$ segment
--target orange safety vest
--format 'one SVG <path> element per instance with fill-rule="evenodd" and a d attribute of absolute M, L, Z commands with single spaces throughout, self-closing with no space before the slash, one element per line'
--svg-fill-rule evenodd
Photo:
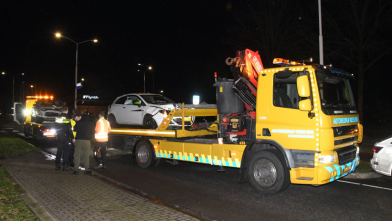
<path fill-rule="evenodd" d="M 111 130 L 111 128 L 109 122 L 102 117 L 97 121 L 95 129 L 95 138 L 97 142 L 107 142 L 108 140 L 108 134 Z"/>

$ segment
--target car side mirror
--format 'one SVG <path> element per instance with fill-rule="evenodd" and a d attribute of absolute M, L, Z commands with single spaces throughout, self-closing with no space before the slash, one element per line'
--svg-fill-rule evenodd
<path fill-rule="evenodd" d="M 138 104 L 139 109 L 142 105 L 140 104 Z"/>

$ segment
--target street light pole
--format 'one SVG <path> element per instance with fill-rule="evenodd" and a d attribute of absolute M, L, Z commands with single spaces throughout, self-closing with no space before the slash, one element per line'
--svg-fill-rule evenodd
<path fill-rule="evenodd" d="M 78 45 L 79 45 L 77 42 L 76 47 L 76 57 L 75 72 L 75 94 L 74 109 L 77 110 L 77 83 L 78 67 Z"/>
<path fill-rule="evenodd" d="M 152 66 L 148 66 L 140 63 L 137 64 L 140 66 L 148 67 L 149 70 L 152 70 L 153 75 L 153 91 L 152 91 L 154 94 L 154 71 L 152 69 Z M 144 94 L 145 92 L 145 69 L 144 71 Z"/>
<path fill-rule="evenodd" d="M 90 41 L 96 43 L 99 41 L 97 39 L 87 40 L 81 42 L 77 42 L 73 40 L 68 37 L 61 35 L 61 33 L 57 33 L 54 35 L 58 38 L 65 38 L 71 41 L 76 44 L 76 56 L 75 73 L 75 93 L 74 108 L 77 109 L 77 85 L 78 67 L 78 45 L 83 43 L 90 42 Z"/>
<path fill-rule="evenodd" d="M 15 99 L 14 100 L 15 96 L 15 85 L 14 87 L 15 83 L 14 85 L 15 74 L 10 74 L 8 75 L 12 76 L 12 106 L 14 105 Z M 6 73 L 4 72 L 2 72 L 2 75 L 6 75 Z M 24 75 L 24 73 L 20 74 L 17 75 Z"/>

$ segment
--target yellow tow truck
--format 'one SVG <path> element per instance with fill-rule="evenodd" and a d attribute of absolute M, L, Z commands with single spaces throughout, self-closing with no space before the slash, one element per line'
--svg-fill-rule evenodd
<path fill-rule="evenodd" d="M 53 96 L 45 95 L 36 95 L 34 96 L 26 96 L 25 106 L 19 102 L 14 102 L 14 121 L 23 126 L 23 130 L 25 137 L 32 137 L 38 139 L 50 139 L 55 138 L 56 131 L 55 128 L 55 117 L 61 114 L 61 108 L 63 107 L 63 103 L 59 100 L 55 100 Z"/>
<path fill-rule="evenodd" d="M 221 171 L 226 167 L 239 168 L 239 182 L 249 182 L 256 191 L 264 193 L 273 194 L 283 191 L 291 184 L 299 184 L 320 185 L 332 182 L 353 172 L 359 163 L 359 144 L 362 140 L 363 131 L 356 108 L 350 83 L 354 78 L 352 74 L 332 67 L 306 62 L 296 62 L 283 59 L 275 59 L 274 63 L 279 67 L 264 69 L 258 52 L 247 50 L 237 52 L 237 56 L 226 60 L 233 74 L 233 79 L 224 79 L 215 77 L 217 100 L 216 108 L 206 109 L 202 107 L 190 109 L 183 108 L 172 110 L 156 130 L 147 129 L 113 128 L 109 136 L 109 144 L 117 136 L 123 137 L 124 149 L 131 149 L 138 165 L 143 168 L 154 167 L 165 161 L 169 161 L 174 164 L 183 161 L 214 165 Z M 217 121 L 196 127 L 168 130 L 172 117 L 193 116 L 198 117 L 215 116 Z"/>

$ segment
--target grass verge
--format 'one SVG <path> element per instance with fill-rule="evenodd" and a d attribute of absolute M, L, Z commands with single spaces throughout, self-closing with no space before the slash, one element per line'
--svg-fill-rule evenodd
<path fill-rule="evenodd" d="M 39 220 L 30 209 L 26 204 L 20 197 L 19 195 L 21 191 L 19 186 L 6 171 L 5 168 L 0 165 L 0 220 Z M 0 159 L 15 157 L 31 151 L 37 151 L 40 150 L 36 147 L 17 137 L 16 135 L 4 133 L 0 133 Z"/>
<path fill-rule="evenodd" d="M 10 158 L 18 156 L 31 151 L 37 151 L 40 150 L 36 147 L 21 139 L 15 135 L 11 134 L 4 133 L 0 133 L 0 159 Z"/>
<path fill-rule="evenodd" d="M 370 162 L 364 161 L 360 161 L 360 163 L 355 170 L 355 172 L 359 172 L 364 173 L 372 172 L 373 171 L 370 165 Z"/>
<path fill-rule="evenodd" d="M 1 165 L 0 167 L 0 220 L 39 220 L 25 203 L 19 196 L 19 192 L 18 190 L 19 186 L 12 180 L 10 176 Z"/>

